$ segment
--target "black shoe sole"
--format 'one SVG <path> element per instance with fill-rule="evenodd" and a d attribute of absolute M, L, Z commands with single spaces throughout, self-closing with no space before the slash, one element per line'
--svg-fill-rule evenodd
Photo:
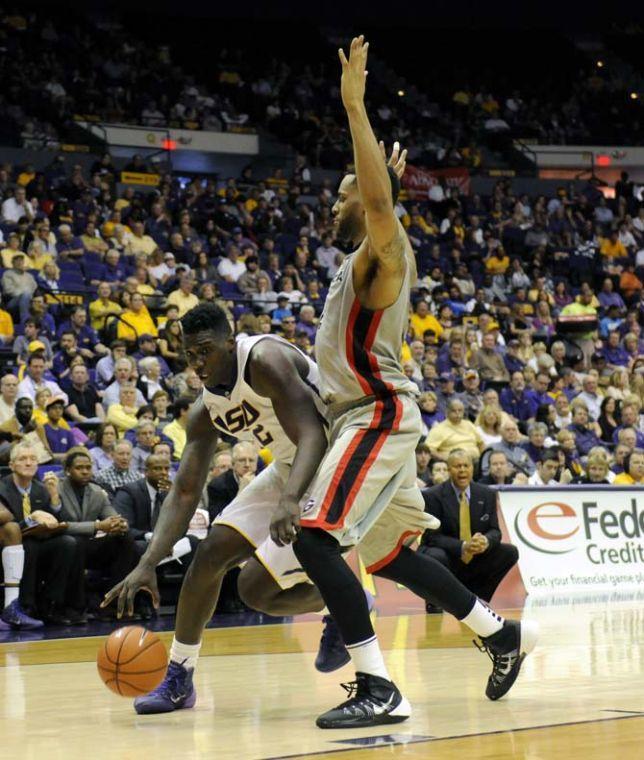
<path fill-rule="evenodd" d="M 390 724 L 400 723 L 408 719 L 411 716 L 392 716 L 388 714 L 384 714 L 379 716 L 375 716 L 369 719 L 364 719 L 357 721 L 350 722 L 342 721 L 323 721 L 320 717 L 316 721 L 316 727 L 323 729 L 349 729 L 367 727 Z"/>

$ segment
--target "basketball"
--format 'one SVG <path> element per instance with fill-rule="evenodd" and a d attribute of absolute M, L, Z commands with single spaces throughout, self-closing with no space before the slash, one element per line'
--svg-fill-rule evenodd
<path fill-rule="evenodd" d="M 106 639 L 97 656 L 97 666 L 100 677 L 109 689 L 120 696 L 134 697 L 146 694 L 158 686 L 163 679 L 167 668 L 167 655 L 165 647 L 157 635 L 140 626 L 126 626 L 115 631 Z"/>

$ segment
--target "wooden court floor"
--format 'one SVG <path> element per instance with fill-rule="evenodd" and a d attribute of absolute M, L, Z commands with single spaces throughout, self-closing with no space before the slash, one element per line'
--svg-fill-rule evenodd
<path fill-rule="evenodd" d="M 507 758 L 593 760 L 644 758 L 644 593 L 621 598 L 530 604 L 524 613 L 540 621 L 542 637 L 537 651 L 527 660 L 519 682 L 504 700 L 491 704 L 483 694 L 490 661 L 472 646 L 469 632 L 450 616 L 403 615 L 377 618 L 376 625 L 391 673 L 411 701 L 415 712 L 408 722 L 388 728 L 322 732 L 314 726 L 314 716 L 345 698 L 338 682 L 351 680 L 350 666 L 332 675 L 317 674 L 312 665 L 320 631 L 319 622 L 208 630 L 196 678 L 199 699 L 195 709 L 162 716 L 136 716 L 129 700 L 112 695 L 98 680 L 94 660 L 101 638 L 70 639 L 0 646 L 0 757 L 33 760 L 209 758 L 260 760 L 283 758 L 341 758 L 345 760 L 393 758 L 472 758 L 503 760 Z"/>

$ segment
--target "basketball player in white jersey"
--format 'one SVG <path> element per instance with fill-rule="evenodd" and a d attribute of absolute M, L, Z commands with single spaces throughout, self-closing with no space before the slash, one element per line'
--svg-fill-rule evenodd
<path fill-rule="evenodd" d="M 187 528 L 203 490 L 218 439 L 216 430 L 236 437 L 251 433 L 261 446 L 269 446 L 275 460 L 217 516 L 209 535 L 201 542 L 186 574 L 179 599 L 169 670 L 162 684 L 151 693 L 134 701 L 138 713 L 160 713 L 194 706 L 196 698 L 192 678 L 205 625 L 213 615 L 224 574 L 256 554 L 260 564 L 279 586 L 272 589 L 272 604 L 284 615 L 321 610 L 323 603 L 318 591 L 307 580 L 291 548 L 279 548 L 269 537 L 269 524 L 274 511 L 281 501 L 301 501 L 325 453 L 328 441 L 317 388 L 317 365 L 284 340 L 270 334 L 235 340 L 223 310 L 207 302 L 192 309 L 182 320 L 184 349 L 189 364 L 204 382 L 204 391 L 191 410 L 187 430 L 187 440 L 177 475 L 164 502 L 149 546 L 135 570 L 105 596 L 104 606 L 118 596 L 118 614 L 132 614 L 135 594 L 143 588 L 150 592 L 156 607 L 159 603 L 155 568 Z"/>
<path fill-rule="evenodd" d="M 310 496 L 302 512 L 296 499 L 282 499 L 271 525 L 271 535 L 280 546 L 292 542 L 296 556 L 320 592 L 341 633 L 356 670 L 356 681 L 347 687 L 349 699 L 317 719 L 320 728 L 352 728 L 399 722 L 409 717 L 412 708 L 389 677 L 374 631 L 360 583 L 342 558 L 343 548 L 361 543 L 361 555 L 368 570 L 403 584 L 427 600 L 440 596 L 450 601 L 450 611 L 476 631 L 495 662 L 486 693 L 493 700 L 505 694 L 517 677 L 524 655 L 533 648 L 537 636 L 533 626 L 502 620 L 449 574 L 441 573 L 437 563 L 425 563 L 426 556 L 415 553 L 406 545 L 428 526 L 422 496 L 415 484 L 415 448 L 421 434 L 420 414 L 416 400 L 417 389 L 403 373 L 400 362 L 402 340 L 407 326 L 410 288 L 417 278 L 412 247 L 394 211 L 400 179 L 390 165 L 388 169 L 371 127 L 364 104 L 368 44 L 362 36 L 352 40 L 349 58 L 339 51 L 342 68 L 341 95 L 348 117 L 354 152 L 355 174 L 343 178 L 334 209 L 338 235 L 357 246 L 332 281 L 316 339 L 316 358 L 319 364 L 322 397 L 328 405 L 331 424 L 330 448 L 310 490 Z M 392 161 L 401 177 L 406 157 L 395 152 Z"/>

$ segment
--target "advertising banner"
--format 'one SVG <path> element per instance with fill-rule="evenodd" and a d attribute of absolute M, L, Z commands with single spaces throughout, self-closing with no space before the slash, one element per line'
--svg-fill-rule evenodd
<path fill-rule="evenodd" d="M 611 591 L 644 587 L 644 490 L 633 487 L 599 486 L 574 486 L 563 488 L 499 488 L 500 507 L 511 541 L 519 549 L 519 567 L 526 591 L 530 594 Z"/>
<path fill-rule="evenodd" d="M 429 170 L 422 167 L 407 165 L 402 181 L 403 188 L 407 191 L 407 198 L 425 200 L 430 188 L 442 179 L 444 179 L 448 187 L 459 187 L 461 194 L 469 194 L 470 184 L 469 172 L 467 168 L 454 168 L 434 170 Z"/>

